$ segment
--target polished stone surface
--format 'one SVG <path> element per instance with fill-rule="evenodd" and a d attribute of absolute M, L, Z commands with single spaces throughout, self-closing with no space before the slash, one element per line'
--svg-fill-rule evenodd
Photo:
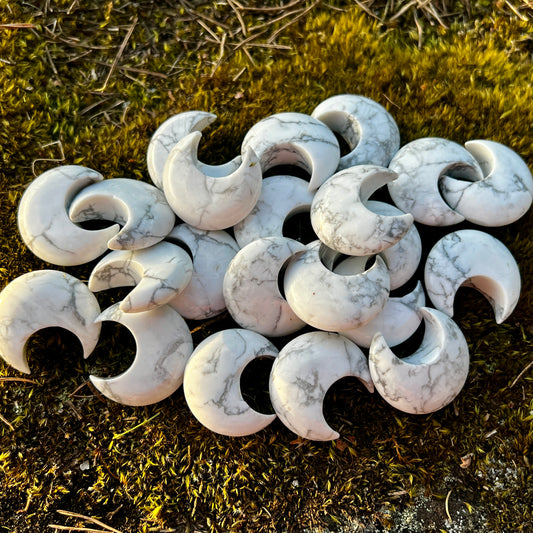
<path fill-rule="evenodd" d="M 344 254 L 360 256 L 376 254 L 397 243 L 409 230 L 413 222 L 413 215 L 406 213 L 391 215 L 384 215 L 371 211 L 366 204 L 372 193 L 382 186 L 396 179 L 397 175 L 386 168 L 373 165 L 359 165 L 338 172 L 324 183 L 314 196 L 310 211 L 312 227 L 320 240 L 329 247 Z"/>
<path fill-rule="evenodd" d="M 460 145 L 447 139 L 428 137 L 413 140 L 401 148 L 394 156 L 388 167 L 398 174 L 398 178 L 388 184 L 388 189 L 393 201 L 402 211 L 412 214 L 417 222 L 432 226 L 448 226 L 464 221 L 464 216 L 450 207 L 443 198 L 439 186 L 446 175 L 469 181 L 476 181 L 482 179 L 483 175 L 482 169 L 472 154 Z"/>
<path fill-rule="evenodd" d="M 531 207 L 533 196 L 533 180 L 531 172 L 522 158 L 510 148 L 497 142 L 486 140 L 472 140 L 465 144 L 466 149 L 474 156 L 482 169 L 484 177 L 480 181 L 470 182 L 444 177 L 441 184 L 442 196 L 451 207 L 465 217 L 468 221 L 482 226 L 493 227 L 510 224 L 521 218 Z"/>
<path fill-rule="evenodd" d="M 95 322 L 112 321 L 125 326 L 132 334 L 136 343 L 136 352 L 134 360 L 130 367 L 119 375 L 107 378 L 91 375 L 90 380 L 100 393 L 112 400 L 119 403 L 132 406 L 142 406 L 159 402 L 171 395 L 181 386 L 186 363 L 193 350 L 192 338 L 186 323 L 174 309 L 165 305 L 147 311 L 135 313 L 123 313 L 119 304 L 115 304 L 101 313 Z"/>
<path fill-rule="evenodd" d="M 99 339 L 101 326 L 93 322 L 100 313 L 100 307 L 96 298 L 84 283 L 69 274 L 54 270 L 40 270 L 27 273 L 14 279 L 0 293 L 0 355 L 10 365 L 21 372 L 30 374 L 30 369 L 27 361 L 26 344 L 30 337 L 39 330 L 50 327 L 58 327 L 66 329 L 77 336 L 83 348 L 84 357 L 88 357 L 94 349 Z"/>
<path fill-rule="evenodd" d="M 243 329 L 229 329 L 213 333 L 197 346 L 188 362 L 185 372 L 183 387 L 186 401 L 192 413 L 204 426 L 217 433 L 230 436 L 245 436 L 261 430 L 276 418 L 276 414 L 264 414 L 253 410 L 242 397 L 240 382 L 241 375 L 246 366 L 256 358 L 264 357 L 275 358 L 279 352 L 272 343 L 260 334 Z"/>
<path fill-rule="evenodd" d="M 307 250 L 290 261 L 285 271 L 284 280 L 285 297 L 293 310 L 302 320 L 313 327 L 327 331 L 337 331 L 355 328 L 373 319 L 384 307 L 389 295 L 389 276 L 386 265 L 381 257 L 377 256 L 374 264 L 368 269 L 352 275 L 342 275 L 332 272 L 323 262 L 322 255 L 332 252 L 317 240 L 307 246 Z"/>
<path fill-rule="evenodd" d="M 165 164 L 163 175 L 163 189 L 168 203 L 181 220 L 199 229 L 208 230 L 219 230 L 228 228 L 238 223 L 249 214 L 257 202 L 261 191 L 262 181 L 262 172 L 256 155 L 250 147 L 244 152 L 240 166 L 230 174 L 219 176 L 207 175 L 198 165 L 197 154 L 198 146 L 201 136 L 201 132 L 193 132 L 180 141 L 171 151 Z"/>
<path fill-rule="evenodd" d="M 71 221 L 68 215 L 68 207 L 76 194 L 89 185 L 100 182 L 104 178 L 101 174 L 91 169 L 76 165 L 65 165 L 48 170 L 33 180 L 24 192 L 18 208 L 18 229 L 25 244 L 37 257 L 55 265 L 70 266 L 82 264 L 94 260 L 108 250 L 108 241 L 118 233 L 120 228 L 116 224 L 107 228 L 91 231 L 84 229 Z"/>
<path fill-rule="evenodd" d="M 294 214 L 309 212 L 314 194 L 308 190 L 308 182 L 298 177 L 286 175 L 281 175 L 264 178 L 260 195 L 256 204 L 248 216 L 233 227 L 235 238 L 241 248 L 258 238 L 275 236 L 279 237 L 284 236 L 283 227 L 286 221 Z"/>
<path fill-rule="evenodd" d="M 305 251 L 305 246 L 297 241 L 283 237 L 266 237 L 254 241 L 242 248 L 231 261 L 224 277 L 223 290 L 226 306 L 232 317 L 241 327 L 252 330 L 267 336 L 284 336 L 303 328 L 306 324 L 296 315 L 280 292 L 278 279 L 282 273 L 282 268 L 290 258 L 297 253 Z"/>
<path fill-rule="evenodd" d="M 127 313 L 146 311 L 167 303 L 183 291 L 191 280 L 193 269 L 192 260 L 184 249 L 169 242 L 163 241 L 148 248 L 130 251 L 124 250 L 115 250 L 106 255 L 94 268 L 90 276 L 88 284 L 90 291 L 97 292 L 117 287 L 130 286 L 136 286 L 120 303 L 120 310 Z"/>
<path fill-rule="evenodd" d="M 273 407 L 280 420 L 292 431 L 301 437 L 313 440 L 324 441 L 336 439 L 341 435 L 327 424 L 323 412 L 323 404 L 326 393 L 333 383 L 344 377 L 356 376 L 371 393 L 374 389 L 366 358 L 361 350 L 354 343 L 335 333 L 314 331 L 300 335 L 285 345 L 274 362 L 271 373 L 269 390 Z"/>
<path fill-rule="evenodd" d="M 427 414 L 438 410 L 446 406 L 459 394 L 467 379 L 469 367 L 469 354 L 468 345 L 458 325 L 450 318 L 440 311 L 425 307 L 420 310 L 424 318 L 425 326 L 424 338 L 419 348 L 410 356 L 400 359 L 391 351 L 382 335 L 378 333 L 373 339 L 369 352 L 369 368 L 376 390 L 389 404 L 402 411 L 414 414 Z"/>
<path fill-rule="evenodd" d="M 223 312 L 226 308 L 223 292 L 223 280 L 229 264 L 239 250 L 239 245 L 225 230 L 211 231 L 200 230 L 186 224 L 178 224 L 167 237 L 168 241 L 179 245 L 183 245 L 191 254 L 193 265 L 193 273 L 190 281 L 183 291 L 169 302 L 185 319 L 202 320 L 213 317 Z"/>
<path fill-rule="evenodd" d="M 128 178 L 112 178 L 87 186 L 74 197 L 69 209 L 69 216 L 73 222 L 81 222 L 93 220 L 105 220 L 115 222 L 124 227 L 108 242 L 108 248 L 115 250 L 132 250 L 145 248 L 163 240 L 175 225 L 175 215 L 165 199 L 163 192 L 148 183 Z"/>
<path fill-rule="evenodd" d="M 356 328 L 339 332 L 360 346 L 365 348 L 369 347 L 376 333 L 381 333 L 389 347 L 393 347 L 405 341 L 413 335 L 421 324 L 422 318 L 420 310 L 425 304 L 425 296 L 421 282 L 418 282 L 415 288 L 409 293 L 400 297 L 390 297 L 381 312 L 373 319 L 365 324 Z"/>
<path fill-rule="evenodd" d="M 306 114 L 290 112 L 273 114 L 261 120 L 250 128 L 243 139 L 242 148 L 243 153 L 251 147 L 259 158 L 261 166 L 263 172 L 280 165 L 294 165 L 304 170 L 310 174 L 309 190 L 313 191 L 320 187 L 325 180 L 335 173 L 340 159 L 340 150 L 338 142 L 332 131 L 322 122 Z"/>
<path fill-rule="evenodd" d="M 392 115 L 380 104 L 364 96 L 351 94 L 341 94 L 330 97 L 319 104 L 310 115 L 325 123 L 333 131 L 341 136 L 348 144 L 350 152 L 340 157 L 339 170 L 357 165 L 370 164 L 382 166 L 387 166 L 393 156 L 398 150 L 400 146 L 400 135 L 398 127 Z"/>
<path fill-rule="evenodd" d="M 487 233 L 477 230 L 460 230 L 448 234 L 438 241 L 430 251 L 426 261 L 424 275 L 427 294 L 434 306 L 451 317 L 454 313 L 454 302 L 457 291 L 461 286 L 472 287 L 482 293 L 492 305 L 497 323 L 505 321 L 513 311 L 518 302 L 521 286 L 521 277 L 516 261 L 507 247 L 500 241 Z"/>

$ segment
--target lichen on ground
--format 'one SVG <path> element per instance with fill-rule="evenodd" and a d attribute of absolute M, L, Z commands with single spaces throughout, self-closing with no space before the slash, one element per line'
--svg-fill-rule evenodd
<path fill-rule="evenodd" d="M 278 421 L 256 435 L 238 439 L 219 436 L 202 427 L 188 410 L 181 391 L 157 405 L 129 409 L 101 398 L 88 383 L 88 374 L 114 375 L 129 366 L 135 346 L 128 331 L 107 324 L 95 353 L 84 361 L 76 338 L 57 329 L 36 334 L 28 345 L 31 376 L 22 376 L 0 361 L 0 532 L 50 531 L 49 524 L 98 529 L 95 518 L 121 532 L 160 531 L 416 531 L 415 522 L 422 531 L 527 531 L 532 522 L 533 370 L 530 366 L 533 349 L 533 245 L 531 212 L 509 227 L 487 229 L 506 244 L 517 259 L 522 277 L 522 295 L 516 310 L 503 325 L 496 324 L 488 301 L 468 288 L 458 294 L 455 317 L 470 344 L 471 366 L 466 386 L 453 404 L 434 414 L 416 417 L 396 411 L 377 396 L 366 393 L 356 380 L 344 379 L 329 390 L 324 408 L 328 422 L 343 435 L 338 441 L 323 443 L 298 439 Z M 0 256 L 0 289 L 20 274 L 51 266 L 35 258 L 24 246 L 17 232 L 16 209 L 22 194 L 35 175 L 59 164 L 82 164 L 100 171 L 107 178 L 122 176 L 149 181 L 144 155 L 151 135 L 162 121 L 176 113 L 197 108 L 217 114 L 217 120 L 202 136 L 200 158 L 216 164 L 233 158 L 246 131 L 258 120 L 277 111 L 309 112 L 326 97 L 341 93 L 363 94 L 383 104 L 396 119 L 404 143 L 422 136 L 439 136 L 462 143 L 473 138 L 490 138 L 512 147 L 533 168 L 532 18 L 526 4 L 475 2 L 463 13 L 457 5 L 436 17 L 425 8 L 391 11 L 392 2 L 293 3 L 284 10 L 276 2 L 199 4 L 190 2 L 43 0 L 38 7 L 30 3 L 0 3 L 0 209 L 3 223 Z M 191 323 L 196 343 L 214 330 L 233 324 L 225 315 L 204 324 Z M 266 389 L 266 369 L 257 369 L 256 394 Z M 86 281 L 90 265 L 67 270 Z M 98 295 L 102 307 L 121 294 Z"/>

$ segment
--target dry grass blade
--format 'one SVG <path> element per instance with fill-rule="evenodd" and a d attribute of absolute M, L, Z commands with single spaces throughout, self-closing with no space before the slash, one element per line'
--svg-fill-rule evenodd
<path fill-rule="evenodd" d="M 57 531 L 57 530 L 73 532 L 76 531 L 76 532 L 95 533 L 109 533 L 109 530 L 96 529 L 92 528 L 79 527 L 67 526 L 56 524 L 49 524 L 48 527 L 53 528 Z"/>
<path fill-rule="evenodd" d="M 13 426 L 4 416 L 0 414 L 0 421 L 7 425 L 10 429 L 12 431 L 14 431 L 14 427 Z"/>
<path fill-rule="evenodd" d="M 533 359 L 519 374 L 514 380 L 510 386 L 510 388 L 513 388 L 521 378 L 533 365 Z"/>
<path fill-rule="evenodd" d="M 106 524 L 95 518 L 72 512 L 63 510 L 57 510 L 57 513 L 69 517 L 81 519 L 94 524 L 103 528 L 106 532 L 117 533 L 122 533 L 122 532 Z M 98 531 L 98 533 L 102 533 L 101 530 L 96 530 L 88 528 L 82 529 L 69 528 L 68 526 L 60 526 L 59 525 L 59 529 L 69 529 L 73 531 Z M 58 526 L 51 526 L 49 527 L 58 527 Z"/>
<path fill-rule="evenodd" d="M 292 19 L 287 23 L 273 33 L 267 41 L 267 43 L 272 43 L 277 37 L 281 33 L 290 26 L 292 25 L 307 14 L 314 9 L 320 4 L 322 0 L 317 0 L 310 6 L 305 9 L 299 14 Z"/>
<path fill-rule="evenodd" d="M 112 64 L 105 81 L 100 91 L 104 91 L 107 86 L 108 82 L 116 67 L 120 59 L 134 30 L 137 23 L 137 18 L 136 16 L 126 35 Z"/>
<path fill-rule="evenodd" d="M 8 377 L 0 377 L 0 382 L 24 382 L 32 384 L 36 384 L 37 383 L 33 380 L 27 379 L 28 378 Z"/>

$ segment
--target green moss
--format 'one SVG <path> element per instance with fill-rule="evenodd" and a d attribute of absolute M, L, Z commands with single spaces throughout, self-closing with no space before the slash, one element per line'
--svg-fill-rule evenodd
<path fill-rule="evenodd" d="M 441 511 L 440 522 L 425 531 L 446 530 L 444 502 L 450 490 L 449 509 L 470 506 L 477 530 L 526 531 L 532 517 L 533 369 L 515 380 L 531 361 L 533 330 L 531 324 L 533 265 L 532 212 L 509 227 L 488 230 L 512 249 L 523 275 L 522 298 L 507 323 L 496 326 L 489 304 L 475 292 L 459 291 L 455 315 L 469 342 L 472 360 L 468 383 L 453 405 L 429 416 L 413 417 L 394 410 L 376 395 L 368 395 L 355 380 L 342 380 L 327 393 L 326 418 L 343 436 L 338 442 L 318 443 L 298 439 L 278 421 L 254 436 L 236 439 L 218 436 L 202 427 L 188 411 L 181 391 L 156 406 L 132 409 L 103 400 L 86 382 L 89 372 L 112 376 L 126 367 L 134 349 L 127 332 L 108 329 L 95 354 L 84 362 L 77 340 L 64 332 L 46 331 L 33 338 L 28 351 L 33 383 L 0 380 L 0 413 L 12 427 L 0 421 L 0 522 L 4 531 L 45 531 L 50 523 L 87 526 L 82 520 L 56 514 L 59 508 L 98 518 L 122 531 L 194 530 L 299 531 L 306 527 L 335 527 L 349 520 L 378 527 L 397 527 L 397 514 L 419 498 L 420 490 Z M 58 164 L 60 140 L 66 163 L 83 164 L 101 171 L 106 177 L 127 176 L 149 181 L 144 157 L 150 136 L 163 120 L 180 111 L 200 109 L 217 113 L 218 119 L 203 136 L 201 159 L 218 163 L 233 158 L 247 129 L 263 116 L 282 111 L 309 112 L 326 97 L 345 92 L 367 95 L 384 105 L 398 121 L 403 143 L 424 136 L 442 136 L 462 143 L 471 138 L 489 138 L 509 145 L 533 167 L 533 89 L 531 85 L 531 24 L 496 12 L 467 24 L 452 23 L 448 30 L 424 22 L 424 39 L 420 49 L 415 28 L 383 26 L 349 4 L 341 11 L 320 5 L 280 33 L 274 43 L 290 49 L 250 47 L 237 50 L 214 71 L 220 48 L 193 19 L 186 7 L 145 0 L 141 2 L 49 2 L 40 12 L 28 4 L 0 7 L 1 21 L 33 24 L 34 28 L 0 29 L 0 169 L 3 230 L 0 251 L 0 287 L 29 270 L 50 267 L 27 252 L 16 229 L 16 208 L 25 186 L 39 173 Z M 228 30 L 239 26 L 228 7 L 214 12 L 207 3 L 197 9 L 217 22 L 206 22 L 217 36 L 228 31 L 228 44 L 243 37 Z M 195 341 L 232 322 L 225 316 L 195 331 Z M 265 13 L 245 12 L 247 25 L 269 22 Z M 136 16 L 137 22 L 120 58 L 117 52 Z M 68 271 L 86 280 L 90 267 L 81 266 Z M 269 25 L 260 45 L 288 19 Z M 0 379 L 19 375 L 0 362 Z M 461 458 L 471 455 L 472 463 L 463 469 Z M 102 304 L 119 295 L 98 295 Z"/>

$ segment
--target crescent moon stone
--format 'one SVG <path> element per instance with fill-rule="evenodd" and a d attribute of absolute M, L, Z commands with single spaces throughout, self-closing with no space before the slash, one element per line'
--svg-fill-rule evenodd
<path fill-rule="evenodd" d="M 186 224 L 178 224 L 168 236 L 167 240 L 179 245 L 183 243 L 191 252 L 193 265 L 193 273 L 190 281 L 183 291 L 169 302 L 184 318 L 194 320 L 201 320 L 213 317 L 223 312 L 226 308 L 223 292 L 223 280 L 229 264 L 239 250 L 239 246 L 233 238 L 224 230 L 210 231 L 201 230 Z"/>
<path fill-rule="evenodd" d="M 197 150 L 201 136 L 201 132 L 193 132 L 180 141 L 171 151 L 165 164 L 163 175 L 163 186 L 166 198 L 175 213 L 185 222 L 200 229 L 209 230 L 220 230 L 233 226 L 247 216 L 256 204 L 260 194 L 262 183 L 262 173 L 257 157 L 250 147 L 244 153 L 241 164 L 233 173 L 223 176 L 208 176 L 198 167 Z"/>
<path fill-rule="evenodd" d="M 508 318 L 516 306 L 520 295 L 521 279 L 517 263 L 508 248 L 499 240 L 483 231 L 473 230 L 460 230 L 448 234 L 437 242 L 430 251 L 426 261 L 424 274 L 427 293 L 434 306 L 449 316 L 453 316 L 453 304 L 457 290 L 462 286 L 474 287 L 488 299 L 494 310 L 496 321 L 499 324 Z"/>
<path fill-rule="evenodd" d="M 108 248 L 115 250 L 130 250 L 146 248 L 164 239 L 174 226 L 176 216 L 168 204 L 162 191 L 145 182 L 126 178 L 115 178 L 105 180 L 88 186 L 76 195 L 69 208 L 69 216 L 73 222 L 81 222 L 91 220 L 110 220 L 124 226 L 121 230 L 112 238 L 107 243 Z"/>
<path fill-rule="evenodd" d="M 351 151 L 340 158 L 338 169 L 340 170 L 358 165 L 370 164 L 382 166 L 387 166 L 393 156 L 398 150 L 400 146 L 400 135 L 398 127 L 391 114 L 380 104 L 368 98 L 359 95 L 347 94 L 341 94 L 329 98 L 320 103 L 310 115 L 325 123 L 333 131 L 341 136 L 347 143 Z"/>
<path fill-rule="evenodd" d="M 24 243 L 37 257 L 55 265 L 70 266 L 82 264 L 93 260 L 107 251 L 107 242 L 119 232 L 119 226 L 115 225 L 100 230 L 90 231 L 72 223 L 68 215 L 67 209 L 72 200 L 81 190 L 90 185 L 101 181 L 104 177 L 99 173 L 86 167 L 74 165 L 67 165 L 48 170 L 33 180 L 23 194 L 18 210 L 18 228 Z"/>
<path fill-rule="evenodd" d="M 357 274 L 346 276 L 334 273 L 322 262 L 321 254 L 328 253 L 328 249 L 318 241 L 309 244 L 306 251 L 294 257 L 287 266 L 284 277 L 285 296 L 293 311 L 306 323 L 318 329 L 329 331 L 338 331 L 355 328 L 373 319 L 384 307 L 389 295 L 389 274 L 382 257 L 376 256 L 375 264 L 369 269 Z"/>
<path fill-rule="evenodd" d="M 47 327 L 60 327 L 68 330 L 77 336 L 82 345 L 85 359 L 91 354 L 98 342 L 101 326 L 93 321 L 100 313 L 100 307 L 95 297 L 85 284 L 71 275 L 56 270 L 42 270 L 27 273 L 11 281 L 0 293 L 0 355 L 10 365 L 21 372 L 29 374 L 30 370 L 27 360 L 26 348 L 27 340 L 36 332 Z"/>
<path fill-rule="evenodd" d="M 90 290 L 96 292 L 112 288 L 126 286 L 136 286 L 119 305 L 122 312 L 137 312 L 146 311 L 167 303 L 183 291 L 191 280 L 193 268 L 192 260 L 184 249 L 168 242 L 162 241 L 148 248 L 133 251 L 119 250 L 112 251 L 95 266 L 90 276 L 88 284 Z"/>
<path fill-rule="evenodd" d="M 404 212 L 411 213 L 416 221 L 431 226 L 446 226 L 456 224 L 464 220 L 464 216 L 450 207 L 443 198 L 440 191 L 440 185 L 445 176 L 450 176 L 470 181 L 476 181 L 482 179 L 483 173 L 480 166 L 472 154 L 460 145 L 452 141 L 440 138 L 428 137 L 414 140 L 402 147 L 394 156 L 388 167 L 399 175 L 397 179 L 387 184 L 392 201 Z"/>
<path fill-rule="evenodd" d="M 152 136 L 148 146 L 146 159 L 149 175 L 153 182 L 159 189 L 163 189 L 163 172 L 165 163 L 173 147 L 186 136 L 194 131 L 201 131 L 217 119 L 215 114 L 200 111 L 186 111 L 188 112 L 179 113 L 165 120 L 157 129 Z"/>
<path fill-rule="evenodd" d="M 344 377 L 353 376 L 357 377 L 371 393 L 374 389 L 366 358 L 361 350 L 352 342 L 338 334 L 315 331 L 300 335 L 285 345 L 274 362 L 271 373 L 269 387 L 272 404 L 276 413 L 284 425 L 299 436 L 312 440 L 325 441 L 336 439 L 341 435 L 327 424 L 323 412 L 323 404 L 326 393 L 333 383 Z"/>
<path fill-rule="evenodd" d="M 312 176 L 308 186 L 310 191 L 316 190 L 327 179 L 335 173 L 340 157 L 340 150 L 338 142 L 332 131 L 322 122 L 308 115 L 300 113 L 289 112 L 275 114 L 261 120 L 249 129 L 243 140 L 242 147 L 243 154 L 248 148 L 252 148 L 259 158 L 262 171 L 264 172 L 278 165 L 294 165 L 308 172 Z"/>
<path fill-rule="evenodd" d="M 185 365 L 193 350 L 192 338 L 186 323 L 174 309 L 165 305 L 147 311 L 135 313 L 123 313 L 118 303 L 102 312 L 95 322 L 109 321 L 118 322 L 130 330 L 136 342 L 137 348 L 135 358 L 131 366 L 119 376 L 104 378 L 91 375 L 90 379 L 92 383 L 104 396 L 118 403 L 133 406 L 149 405 L 163 400 L 172 394 L 182 385 Z"/>
<path fill-rule="evenodd" d="M 524 161 L 518 154 L 508 147 L 496 142 L 487 140 L 472 140 L 465 144 L 466 149 L 475 157 L 482 169 L 484 176 L 481 180 L 472 182 L 462 181 L 447 177 L 443 179 L 441 188 L 442 194 L 448 204 L 456 211 L 462 214 L 468 221 L 482 226 L 493 227 L 506 225 L 515 222 L 525 214 L 531 206 L 533 197 L 533 178 L 529 169 Z"/>
<path fill-rule="evenodd" d="M 408 232 L 413 222 L 413 216 L 407 212 L 397 215 L 383 215 L 370 211 L 365 204 L 371 194 L 383 185 L 397 178 L 395 173 L 385 168 L 372 165 L 360 165 L 339 172 L 326 181 L 314 196 L 311 208 L 311 223 L 319 239 L 329 247 L 344 254 L 362 256 L 376 254 L 395 244 Z"/>
<path fill-rule="evenodd" d="M 279 175 L 263 179 L 261 192 L 256 204 L 248 216 L 233 227 L 235 238 L 241 248 L 259 238 L 275 236 L 283 237 L 283 228 L 285 221 L 293 215 L 303 212 L 309 212 L 314 194 L 308 190 L 308 183 L 304 180 L 295 176 Z"/>
<path fill-rule="evenodd" d="M 389 347 L 395 346 L 405 341 L 412 336 L 420 325 L 422 320 L 422 315 L 420 310 L 425 304 L 425 297 L 422 285 L 419 281 L 414 290 L 402 297 L 390 297 L 382 310 L 374 319 L 358 328 L 338 332 L 343 335 L 360 346 L 365 348 L 369 347 L 376 333 L 381 333 Z"/>
<path fill-rule="evenodd" d="M 305 326 L 304 322 L 296 315 L 280 292 L 278 284 L 278 278 L 284 264 L 297 253 L 305 251 L 305 246 L 297 241 L 283 237 L 266 237 L 252 242 L 240 250 L 232 260 L 225 274 L 223 285 L 223 291 L 227 309 L 233 318 L 241 327 L 252 330 L 267 336 L 281 336 L 290 334 Z"/>
<path fill-rule="evenodd" d="M 438 410 L 446 406 L 459 394 L 467 378 L 469 367 L 469 352 L 467 343 L 460 329 L 452 319 L 438 310 L 423 307 L 421 311 L 426 327 L 422 345 L 410 356 L 400 359 L 391 351 L 382 335 L 378 332 L 372 342 L 369 352 L 369 368 L 376 390 L 389 404 L 402 411 L 414 414 L 427 414 Z"/>
<path fill-rule="evenodd" d="M 199 344 L 193 353 L 186 367 L 183 386 L 186 401 L 192 413 L 204 426 L 217 433 L 229 436 L 244 436 L 260 431 L 277 417 L 273 414 L 263 414 L 252 409 L 243 399 L 240 384 L 240 377 L 246 365 L 256 358 L 263 357 L 275 358 L 279 352 L 270 341 L 258 333 L 242 329 L 228 329 L 212 334 Z"/>

